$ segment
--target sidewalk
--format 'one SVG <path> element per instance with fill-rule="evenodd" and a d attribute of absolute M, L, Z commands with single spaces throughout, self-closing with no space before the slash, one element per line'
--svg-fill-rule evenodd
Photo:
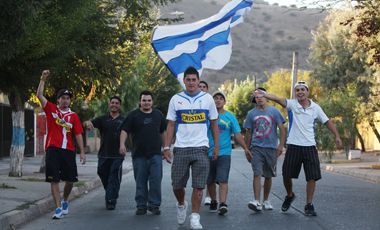
<path fill-rule="evenodd" d="M 23 167 L 23 175 L 21 178 L 17 177 L 8 177 L 9 169 L 9 158 L 4 158 L 0 160 L 0 230 L 14 229 L 18 226 L 42 215 L 49 212 L 53 212 L 54 206 L 50 191 L 50 184 L 45 182 L 45 177 L 44 173 L 39 173 L 40 165 L 42 159 L 41 155 L 36 157 L 28 157 L 24 158 Z M 77 156 L 77 162 L 79 178 L 79 182 L 75 183 L 71 195 L 71 199 L 77 198 L 100 186 L 101 182 L 97 174 L 97 154 L 86 154 L 87 160 L 85 166 L 79 163 L 79 156 Z M 131 160 L 128 156 L 123 164 L 123 173 L 126 174 L 132 170 Z M 63 187 L 63 183 L 61 183 L 61 191 Z"/>
<path fill-rule="evenodd" d="M 380 156 L 378 152 L 376 153 L 364 153 L 361 155 L 361 159 L 355 159 L 351 161 L 345 160 L 345 155 L 339 154 L 333 157 L 335 163 L 321 163 L 321 167 L 324 170 L 336 173 L 343 174 L 351 176 L 365 180 L 371 182 L 380 184 Z M 323 162 L 323 160 L 321 157 L 321 162 Z"/>

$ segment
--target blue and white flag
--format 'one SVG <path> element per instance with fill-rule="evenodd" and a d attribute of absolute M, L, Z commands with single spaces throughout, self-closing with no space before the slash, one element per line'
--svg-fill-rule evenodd
<path fill-rule="evenodd" d="M 243 21 L 243 16 L 250 11 L 253 3 L 252 0 L 232 0 L 223 7 L 217 14 L 203 20 L 188 24 L 177 25 L 159 26 L 154 30 L 152 41 L 152 45 L 157 54 L 167 66 L 172 73 L 176 76 L 181 85 L 184 86 L 183 79 L 183 74 L 186 69 L 191 66 L 197 69 L 201 75 L 203 68 L 214 69 L 221 69 L 229 62 L 232 51 L 232 42 L 230 33 L 231 28 Z"/>

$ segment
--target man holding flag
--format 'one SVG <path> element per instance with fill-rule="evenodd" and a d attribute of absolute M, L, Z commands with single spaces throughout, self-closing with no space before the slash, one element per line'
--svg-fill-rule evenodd
<path fill-rule="evenodd" d="M 172 182 L 174 193 L 177 199 L 177 217 L 179 225 L 186 221 L 187 204 L 185 200 L 185 188 L 189 175 L 189 167 L 192 166 L 192 185 L 193 189 L 192 200 L 192 213 L 190 219 L 191 229 L 202 229 L 200 222 L 199 210 L 202 197 L 202 191 L 205 186 L 209 167 L 207 154 L 209 143 L 207 136 L 207 121 L 209 119 L 215 144 L 213 158 L 217 158 L 219 151 L 219 145 L 217 122 L 218 116 L 215 104 L 211 95 L 200 91 L 198 87 L 200 74 L 204 68 L 220 70 L 229 62 L 232 51 L 231 28 L 243 21 L 243 16 L 252 8 L 253 0 L 233 0 L 225 5 L 218 13 L 206 19 L 189 24 L 162 26 L 156 28 L 152 37 L 152 45 L 156 53 L 186 90 L 173 96 L 170 102 L 167 117 L 168 121 L 166 143 L 164 150 L 164 157 L 169 163 L 171 155 L 169 146 L 173 137 L 176 124 L 178 125 L 175 144 L 172 171 Z"/>
<path fill-rule="evenodd" d="M 190 67 L 185 71 L 184 82 L 186 90 L 173 96 L 170 101 L 167 116 L 168 123 L 167 126 L 167 133 L 164 150 L 164 158 L 171 164 L 171 159 L 170 144 L 174 134 L 176 134 L 176 139 L 173 150 L 174 155 L 171 174 L 173 190 L 177 200 L 177 220 L 181 226 L 186 220 L 188 204 L 185 199 L 185 188 L 190 175 L 190 167 L 192 178 L 192 212 L 190 218 L 190 225 L 191 229 L 202 229 L 199 212 L 204 188 L 206 184 L 209 171 L 209 158 L 208 160 L 209 140 L 207 135 L 208 129 L 207 123 L 209 120 L 214 142 L 214 150 L 211 157 L 216 160 L 219 153 L 219 139 L 217 122 L 218 114 L 213 98 L 210 94 L 203 92 L 199 89 L 199 74 L 195 68 Z M 177 126 L 176 133 L 174 131 Z"/>

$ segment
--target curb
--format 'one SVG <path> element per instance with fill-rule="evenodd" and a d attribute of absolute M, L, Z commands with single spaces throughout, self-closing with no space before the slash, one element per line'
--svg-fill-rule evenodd
<path fill-rule="evenodd" d="M 323 170 L 337 173 L 351 176 L 362 179 L 367 181 L 376 183 L 380 184 L 380 176 L 372 175 L 368 174 L 364 172 L 358 172 L 354 170 L 344 169 L 340 169 L 336 167 L 330 165 L 326 165 L 321 167 Z"/>
<path fill-rule="evenodd" d="M 53 210 L 54 206 L 53 198 L 49 194 L 49 196 L 33 202 L 28 204 L 28 208 L 20 210 L 13 210 L 0 215 L 0 230 L 15 230 L 17 226 L 19 226 L 39 217 Z M 72 191 L 70 195 L 70 201 L 74 200 L 91 191 L 101 186 L 102 185 L 101 180 L 99 178 L 84 182 L 84 185 L 77 187 L 73 187 Z M 129 166 L 123 170 L 123 175 L 125 175 L 131 171 L 133 167 Z"/>
<path fill-rule="evenodd" d="M 333 159 L 332 158 L 331 163 L 336 164 L 351 163 L 360 163 L 361 161 L 361 159 L 354 159 L 350 160 L 346 159 Z"/>

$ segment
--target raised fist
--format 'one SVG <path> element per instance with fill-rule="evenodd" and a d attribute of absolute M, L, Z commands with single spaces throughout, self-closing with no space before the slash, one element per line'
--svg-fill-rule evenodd
<path fill-rule="evenodd" d="M 46 80 L 50 73 L 50 71 L 48 70 L 43 70 L 41 77 L 41 80 Z"/>

